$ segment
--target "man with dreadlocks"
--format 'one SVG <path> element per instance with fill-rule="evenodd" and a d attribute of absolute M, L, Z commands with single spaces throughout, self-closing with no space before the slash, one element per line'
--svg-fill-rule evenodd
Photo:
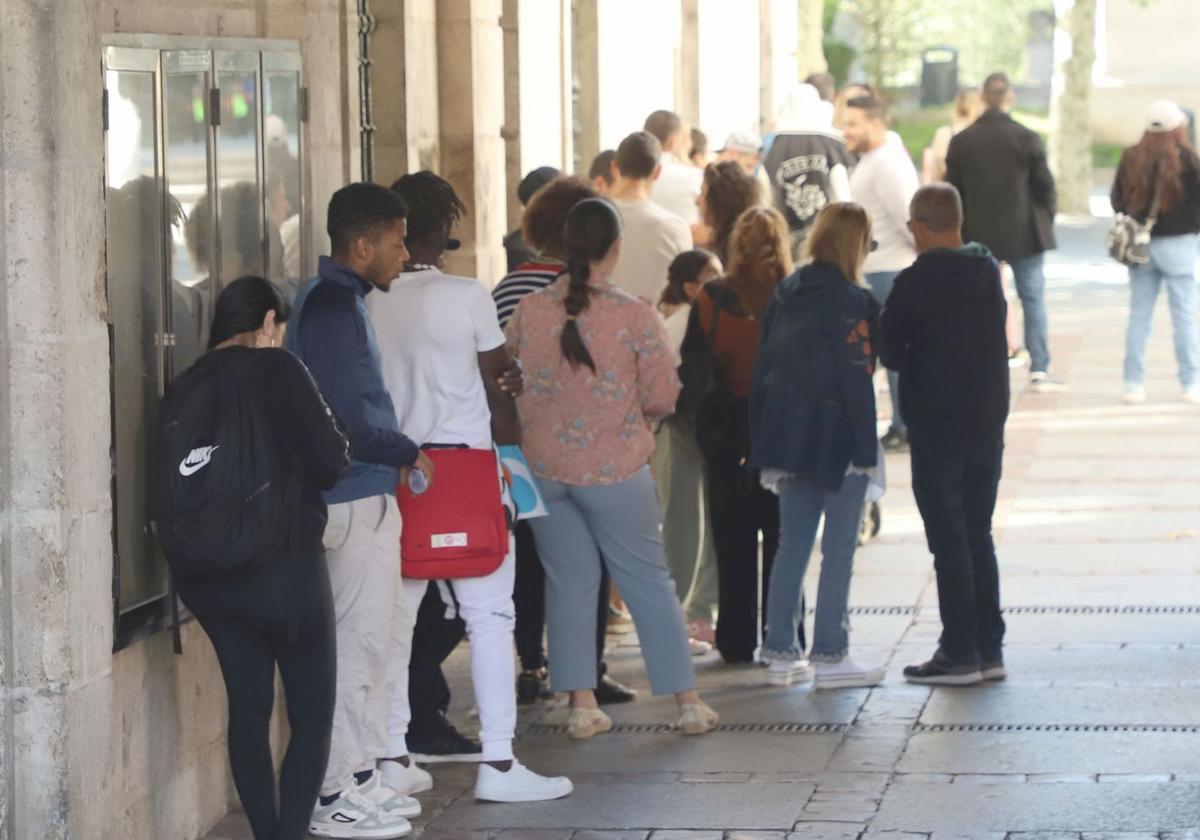
<path fill-rule="evenodd" d="M 409 205 L 406 245 L 411 256 L 389 294 L 372 303 L 370 310 L 381 353 L 385 383 L 396 404 L 399 426 L 419 444 L 490 450 L 496 446 L 520 444 L 520 428 L 514 399 L 501 385 L 512 364 L 489 292 L 475 279 L 446 275 L 441 269 L 444 251 L 457 246 L 451 232 L 467 210 L 449 183 L 430 171 L 402 176 L 392 187 Z M 471 756 L 471 742 L 460 736 L 466 760 L 481 761 L 475 792 L 479 800 L 507 802 L 540 801 L 565 797 L 574 789 L 568 778 L 539 776 L 515 760 L 512 748 L 517 715 L 513 653 L 515 552 L 510 538 L 508 553 L 499 568 L 486 576 L 439 581 L 432 586 L 421 580 L 404 580 L 405 596 L 412 614 L 425 597 L 424 618 L 435 625 L 449 615 L 462 619 L 471 644 L 471 670 L 481 725 L 479 754 Z M 415 768 L 410 753 L 409 723 L 417 704 L 411 705 L 408 679 L 392 686 L 388 724 L 388 758 L 381 762 L 385 782 L 409 793 L 429 785 L 429 775 Z M 413 651 L 412 664 L 423 671 L 412 675 L 433 685 L 412 686 L 423 704 L 429 691 L 447 695 L 438 670 L 457 642 L 453 632 L 421 633 L 420 618 L 413 644 L 430 647 Z M 447 738 L 456 733 L 435 709 L 422 709 Z"/>

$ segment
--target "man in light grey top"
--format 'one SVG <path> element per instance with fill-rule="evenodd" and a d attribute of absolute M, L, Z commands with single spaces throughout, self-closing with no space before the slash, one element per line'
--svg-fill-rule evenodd
<path fill-rule="evenodd" d="M 650 198 L 667 210 L 681 217 L 691 225 L 699 223 L 700 215 L 696 202 L 702 190 L 703 170 L 684 161 L 685 133 L 681 118 L 672 111 L 656 111 L 646 119 L 643 130 L 654 135 L 661 145 L 661 173 L 652 186 Z"/>
<path fill-rule="evenodd" d="M 661 148 L 657 139 L 649 132 L 637 132 L 625 138 L 618 148 L 615 162 L 616 180 L 609 194 L 610 199 L 621 214 L 623 226 L 620 257 L 611 279 L 623 290 L 656 304 L 667 282 L 668 269 L 675 256 L 693 247 L 691 228 L 685 219 L 665 209 L 651 199 L 652 186 L 661 174 Z"/>

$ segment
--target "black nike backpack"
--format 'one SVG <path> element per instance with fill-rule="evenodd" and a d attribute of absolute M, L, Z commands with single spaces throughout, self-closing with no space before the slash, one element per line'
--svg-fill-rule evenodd
<path fill-rule="evenodd" d="M 244 388 L 243 377 L 213 366 L 191 372 L 170 386 L 160 408 L 159 467 L 153 526 L 174 579 L 212 580 L 246 575 L 265 570 L 282 551 L 298 544 L 299 507 L 297 475 L 273 463 L 272 431 L 257 400 Z M 172 591 L 172 608 L 178 608 Z"/>

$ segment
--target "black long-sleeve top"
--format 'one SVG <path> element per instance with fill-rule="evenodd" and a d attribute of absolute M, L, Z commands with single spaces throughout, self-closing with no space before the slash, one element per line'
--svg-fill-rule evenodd
<path fill-rule="evenodd" d="M 1157 222 L 1152 232 L 1152 238 L 1200 233 L 1200 162 L 1195 153 L 1181 150 L 1183 168 L 1180 177 L 1181 199 L 1169 208 L 1161 209 Z M 1141 207 L 1132 207 L 1129 198 L 1129 186 L 1132 176 L 1131 155 L 1132 149 L 1127 149 L 1123 155 L 1115 177 L 1110 196 L 1114 211 L 1132 216 L 1144 222 L 1149 214 L 1151 199 L 1146 200 Z"/>

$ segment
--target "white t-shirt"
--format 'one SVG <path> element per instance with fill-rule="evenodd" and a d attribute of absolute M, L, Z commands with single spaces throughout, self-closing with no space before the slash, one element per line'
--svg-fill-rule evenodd
<path fill-rule="evenodd" d="M 505 343 L 491 296 L 478 281 L 430 269 L 400 274 L 387 293 L 376 291 L 366 297 L 380 352 L 385 385 L 395 404 L 400 430 L 419 444 L 464 444 L 473 448 L 492 448 L 491 415 L 476 354 L 496 349 Z"/>
<path fill-rule="evenodd" d="M 663 152 L 661 159 L 661 170 L 659 178 L 653 182 L 651 189 L 651 199 L 665 209 L 687 221 L 689 225 L 700 222 L 700 215 L 696 202 L 701 193 L 703 181 L 703 170 L 681 162 L 673 153 Z"/>
<path fill-rule="evenodd" d="M 915 241 L 907 226 L 909 219 L 909 203 L 920 185 L 916 169 L 905 148 L 889 141 L 879 147 L 863 155 L 851 174 L 850 188 L 853 199 L 866 209 L 871 218 L 873 239 L 878 242 L 877 250 L 869 254 L 864 265 L 864 273 L 899 271 L 909 267 L 916 259 Z"/>
<path fill-rule="evenodd" d="M 656 304 L 668 280 L 668 268 L 677 255 L 693 247 L 691 228 L 683 218 L 666 210 L 652 200 L 630 200 L 617 198 L 612 201 L 622 216 L 622 237 L 620 257 L 612 276 L 613 283 L 627 292 Z"/>
<path fill-rule="evenodd" d="M 672 347 L 678 355 L 681 351 L 689 321 L 692 304 L 679 304 L 671 314 L 665 316 L 664 320 L 668 336 Z"/>

